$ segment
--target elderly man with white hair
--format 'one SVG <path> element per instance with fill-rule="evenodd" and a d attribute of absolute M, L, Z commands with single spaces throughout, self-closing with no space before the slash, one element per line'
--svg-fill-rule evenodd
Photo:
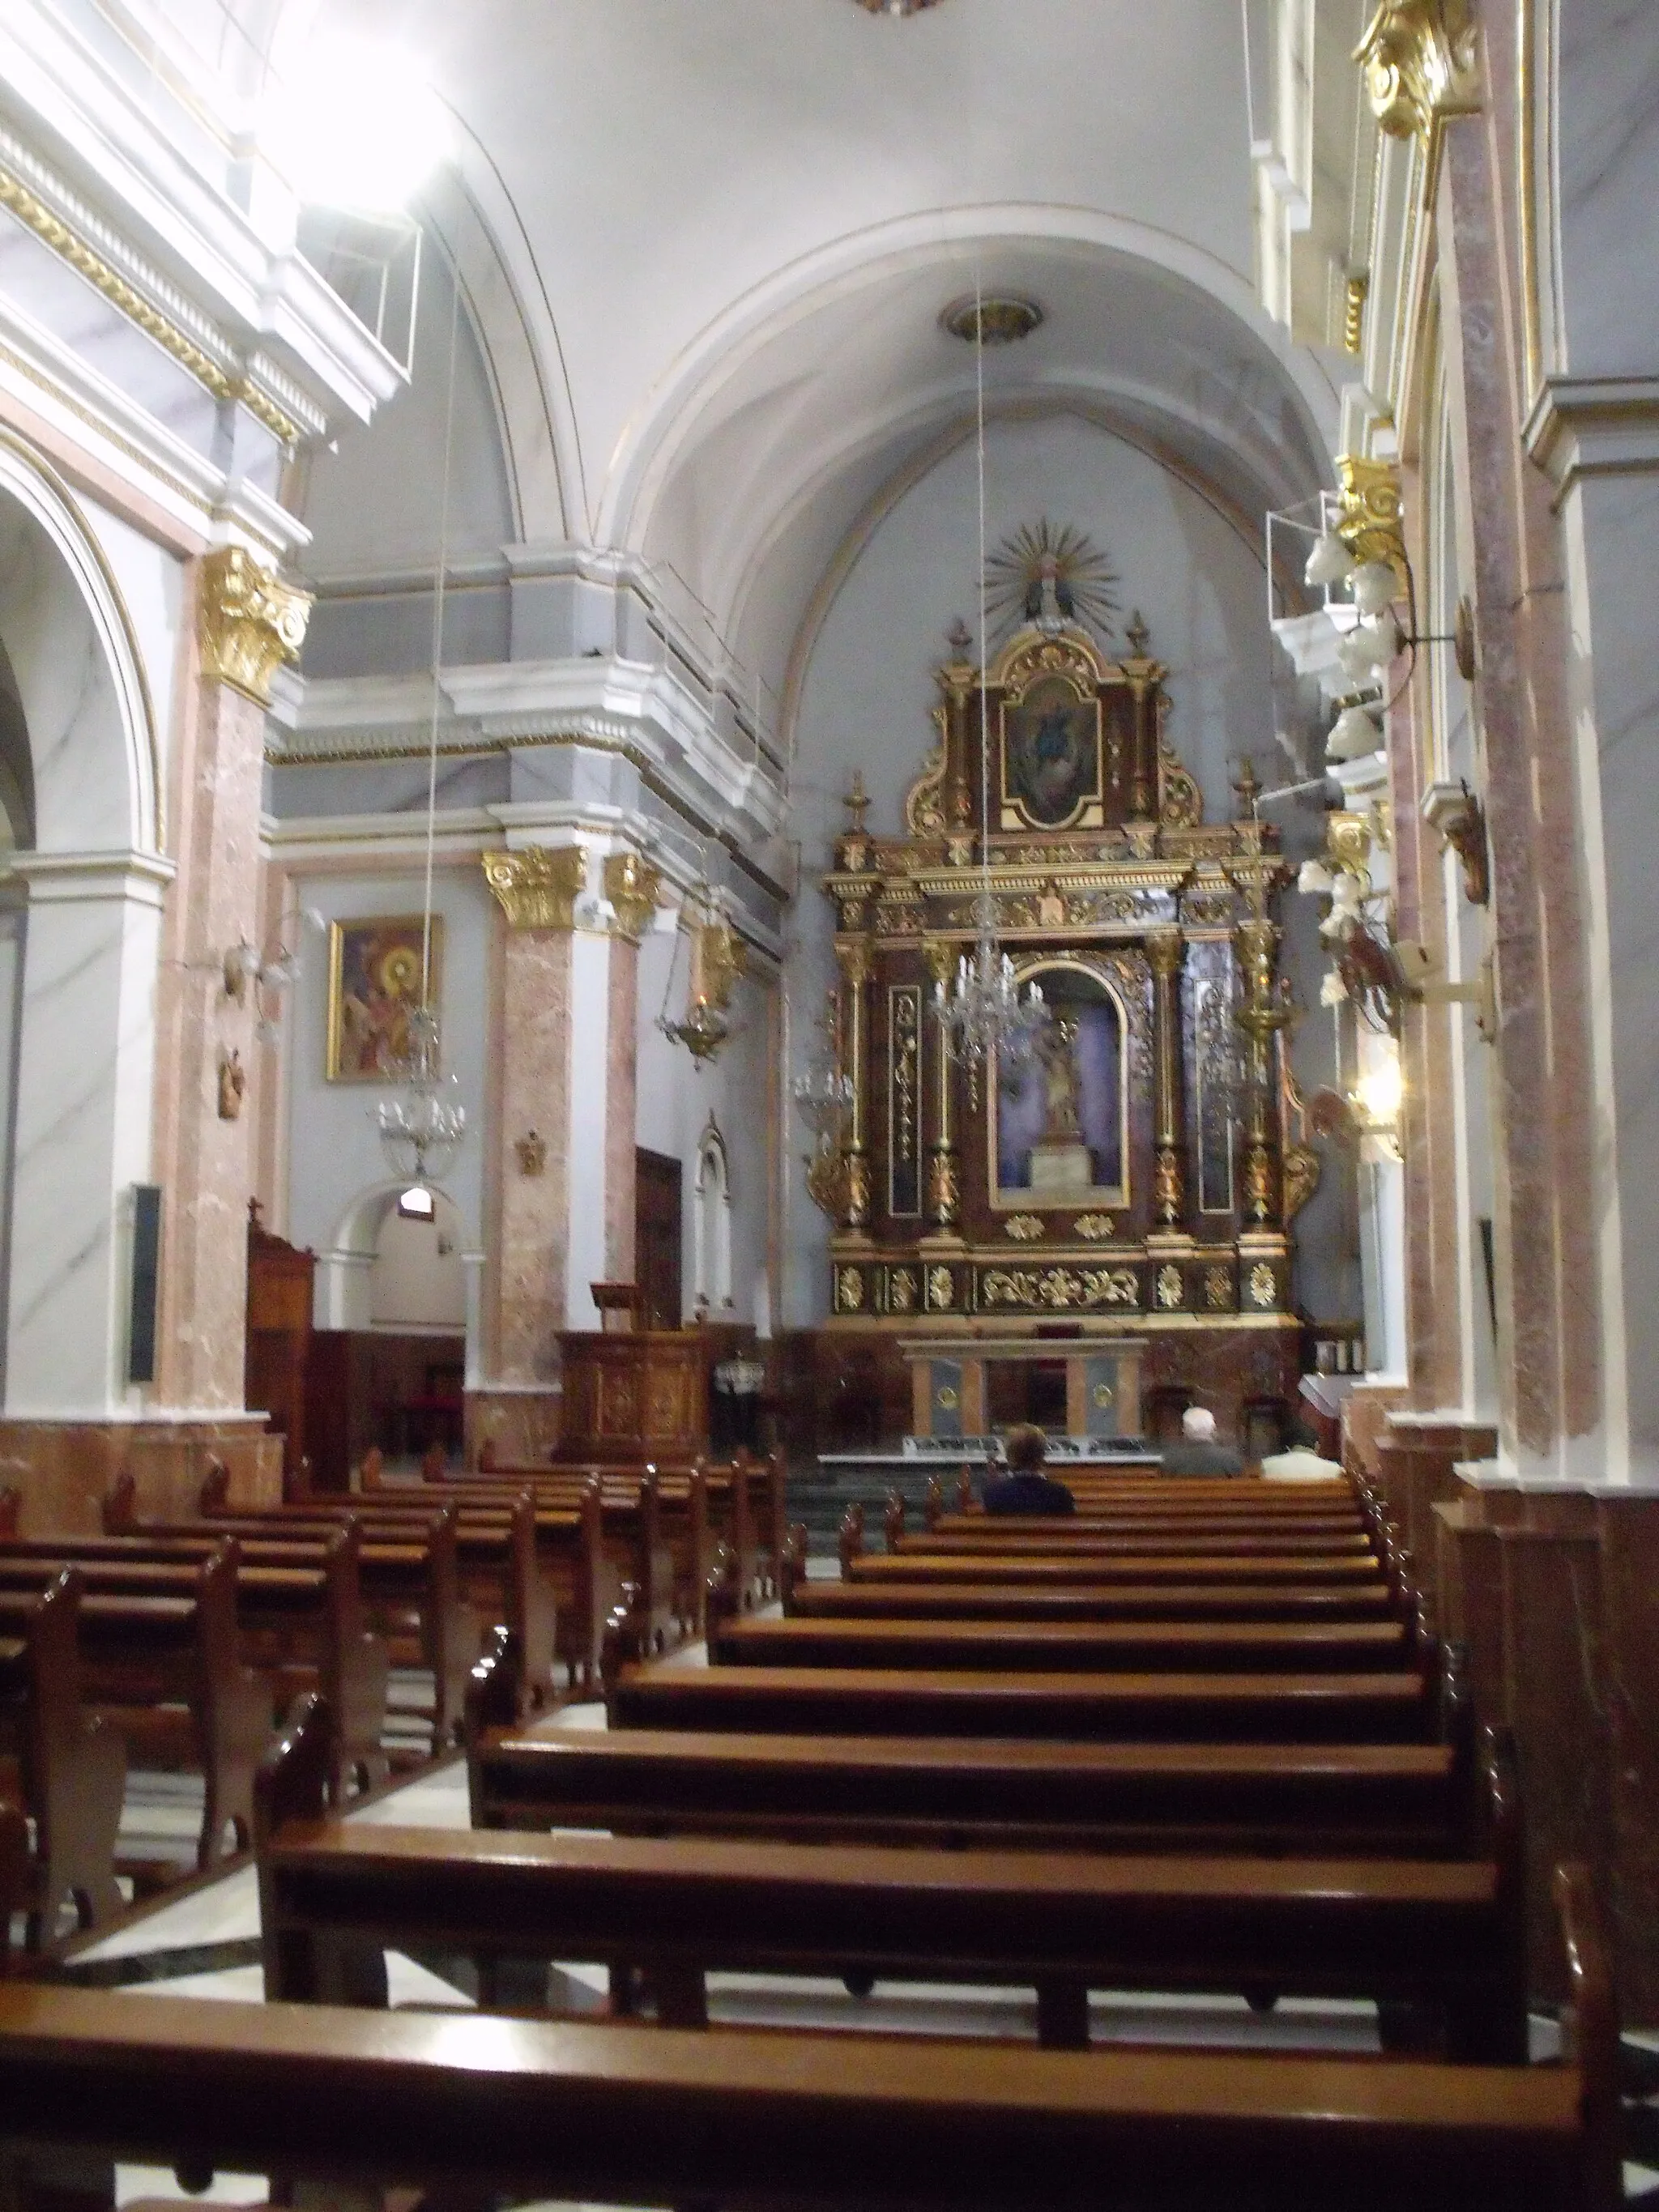
<path fill-rule="evenodd" d="M 1243 1473 L 1243 1460 L 1237 1449 L 1216 1441 L 1216 1418 L 1208 1408 L 1194 1405 L 1183 1413 L 1182 1442 L 1166 1448 L 1162 1454 L 1163 1470 L 1167 1474 L 1186 1476 L 1237 1476 Z"/>

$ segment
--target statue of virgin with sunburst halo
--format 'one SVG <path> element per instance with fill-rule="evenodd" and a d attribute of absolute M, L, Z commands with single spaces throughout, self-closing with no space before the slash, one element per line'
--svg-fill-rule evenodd
<path fill-rule="evenodd" d="M 1085 533 L 1068 525 L 1054 527 L 1047 518 L 1009 533 L 986 562 L 987 617 L 1003 639 L 1024 624 L 1052 636 L 1073 625 L 1088 629 L 1103 645 L 1110 638 L 1113 617 L 1120 611 L 1115 588 L 1119 580 L 1108 558 Z"/>

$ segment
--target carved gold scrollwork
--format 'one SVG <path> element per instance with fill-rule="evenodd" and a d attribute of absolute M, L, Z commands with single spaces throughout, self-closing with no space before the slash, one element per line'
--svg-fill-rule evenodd
<path fill-rule="evenodd" d="M 1086 1268 L 1079 1270 L 1062 1267 L 1049 1268 L 988 1268 L 981 1277 L 981 1295 L 986 1307 L 1047 1308 L 1056 1310 L 1085 1310 L 1105 1305 L 1133 1307 L 1139 1303 L 1139 1279 L 1133 1268 Z"/>
<path fill-rule="evenodd" d="M 845 1163 L 842 1152 L 835 1146 L 824 1146 L 814 1154 L 805 1156 L 805 1186 L 812 1203 L 832 1221 L 840 1218 L 845 1204 Z"/>
<path fill-rule="evenodd" d="M 934 1148 L 929 1158 L 928 1212 L 939 1227 L 953 1227 L 957 1221 L 960 1206 L 960 1182 L 957 1155 L 947 1148 Z"/>
<path fill-rule="evenodd" d="M 920 1286 L 916 1270 L 904 1266 L 890 1269 L 888 1279 L 888 1303 L 890 1312 L 900 1314 L 915 1312 L 918 1304 Z"/>
<path fill-rule="evenodd" d="M 1480 105 L 1475 40 L 1465 0 L 1382 0 L 1352 57 L 1364 70 L 1368 100 L 1380 130 L 1394 137 L 1428 139 L 1437 118 L 1476 111 Z"/>
<path fill-rule="evenodd" d="M 1283 1219 L 1287 1223 L 1305 1206 L 1319 1185 L 1322 1164 L 1320 1153 L 1311 1146 L 1294 1145 L 1285 1147 L 1281 1164 L 1283 1187 Z"/>
<path fill-rule="evenodd" d="M 909 787 L 904 804 L 904 814 L 908 831 L 914 837 L 943 836 L 947 825 L 942 795 L 945 770 L 945 746 L 942 734 L 940 743 L 930 750 L 920 775 Z"/>
<path fill-rule="evenodd" d="M 1408 568 L 1403 535 L 1401 473 L 1396 463 L 1352 455 L 1338 456 L 1336 469 L 1343 501 L 1335 524 L 1336 532 L 1358 562 L 1387 562 L 1394 568 L 1403 590 L 1408 583 Z"/>
<path fill-rule="evenodd" d="M 1019 1242 L 1032 1242 L 1041 1240 L 1044 1232 L 1044 1224 L 1038 1216 L 1029 1214 L 1015 1214 L 1004 1222 L 1004 1233 L 1011 1239 Z"/>
<path fill-rule="evenodd" d="M 1073 1233 L 1083 1241 L 1098 1242 L 1109 1240 L 1115 1233 L 1115 1224 L 1110 1215 L 1086 1214 L 1078 1218 L 1073 1224 Z"/>
<path fill-rule="evenodd" d="M 1251 1269 L 1248 1280 L 1248 1294 L 1250 1304 L 1257 1310 L 1271 1310 L 1277 1305 L 1277 1279 L 1274 1269 L 1267 1262 L 1260 1262 Z"/>
<path fill-rule="evenodd" d="M 838 1311 L 854 1313 L 862 1310 L 865 1303 L 865 1281 L 862 1271 L 855 1267 L 842 1267 L 837 1270 L 836 1279 L 836 1308 Z"/>
<path fill-rule="evenodd" d="M 603 879 L 605 896 L 615 911 L 618 933 L 637 943 L 649 924 L 656 908 L 660 884 L 660 871 L 634 852 L 625 852 L 611 855 L 604 861 Z"/>
<path fill-rule="evenodd" d="M 1233 1304 L 1232 1271 L 1226 1266 L 1212 1266 L 1206 1270 L 1204 1292 L 1206 1310 L 1212 1312 L 1225 1312 L 1231 1310 Z"/>
<path fill-rule="evenodd" d="M 586 854 L 582 847 L 573 845 L 556 848 L 533 847 L 509 852 L 488 852 L 481 857 L 486 880 L 512 929 L 570 930 L 574 902 L 586 885 Z"/>
<path fill-rule="evenodd" d="M 1167 1263 L 1158 1271 L 1155 1286 L 1156 1304 L 1163 1310 L 1177 1310 L 1183 1303 L 1183 1283 L 1181 1268 L 1173 1263 Z"/>
<path fill-rule="evenodd" d="M 264 706 L 270 706 L 271 679 L 279 664 L 299 659 L 313 597 L 283 582 L 271 566 L 260 562 L 244 547 L 230 544 L 204 556 L 199 571 L 198 635 L 203 672 Z"/>
<path fill-rule="evenodd" d="M 928 1270 L 927 1280 L 927 1303 L 931 1310 L 949 1310 L 955 1302 L 955 1279 L 953 1272 L 947 1265 L 935 1265 Z"/>

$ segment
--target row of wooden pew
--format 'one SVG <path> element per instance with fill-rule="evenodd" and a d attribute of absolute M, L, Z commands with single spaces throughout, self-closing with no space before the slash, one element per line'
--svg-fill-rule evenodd
<path fill-rule="evenodd" d="M 145 2002 L 117 2022 L 76 1993 L 0 1991 L 0 2077 L 24 2091 L 33 2135 L 260 2171 L 620 2202 L 1009 2206 L 1075 2201 L 1192 2212 L 1200 2204 L 1449 2207 L 1474 2201 L 1609 2212 L 1619 2197 L 1615 2023 L 1592 1896 L 1575 1872 L 1559 1884 L 1577 2009 L 1562 2063 L 1529 2068 L 1518 1893 L 1519 1810 L 1504 1741 L 1472 1736 L 1456 1656 L 1433 1645 L 1389 1547 L 1346 1488 L 1137 1484 L 1120 1476 L 1069 1523 L 994 1525 L 959 1498 L 914 1534 L 893 1510 L 879 1558 L 849 1522 L 837 1581 L 809 1580 L 799 1535 L 779 1547 L 782 1617 L 757 1615 L 742 1564 L 718 1551 L 705 1600 L 708 1666 L 661 1653 L 649 1601 L 629 1587 L 607 1624 L 600 1661 L 611 1728 L 603 1734 L 526 1720 L 522 1637 L 500 1623 L 467 1691 L 471 1834 L 344 1823 L 329 1804 L 334 1723 L 320 1695 L 306 1698 L 255 1783 L 266 2008 Z M 783 2035 L 710 2025 L 709 1973 L 722 1971 L 1030 1986 L 1040 2047 L 850 2032 Z M 1388 2055 L 1378 2058 L 1090 2047 L 1090 1992 L 1121 1989 L 1374 1998 Z M 609 1967 L 612 2018 L 599 2027 L 495 2019 L 367 2021 L 349 2008 L 385 2005 L 386 1948 L 471 1957 L 485 2006 L 547 2005 L 550 1960 Z"/>
<path fill-rule="evenodd" d="M 507 1628 L 520 1655 L 519 1718 L 592 1690 L 604 1622 L 625 1585 L 642 1591 L 657 1650 L 695 1632 L 711 1545 L 732 1540 L 757 1600 L 776 1587 L 781 1474 L 775 1466 L 716 1469 L 525 1470 L 257 1510 L 231 1505 L 223 1468 L 209 1472 L 195 1518 L 139 1522 L 131 1478 L 118 1479 L 104 1504 L 105 1534 L 17 1535 L 15 1498 L 0 1509 L 0 1794 L 21 1803 L 34 1826 L 29 1941 L 49 1941 L 65 1900 L 84 1929 L 118 1911 L 117 1844 L 127 1765 L 191 1769 L 205 1782 L 196 1861 L 204 1869 L 252 1843 L 253 1774 L 294 1696 L 316 1689 L 328 1714 L 331 1797 L 386 1781 L 388 1690 L 394 1665 L 422 1670 L 431 1680 L 425 1749 L 437 1756 L 459 1745 L 468 1675 L 491 1629 Z"/>

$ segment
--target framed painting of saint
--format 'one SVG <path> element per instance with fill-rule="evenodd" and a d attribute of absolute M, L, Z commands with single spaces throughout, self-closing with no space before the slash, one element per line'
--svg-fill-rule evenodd
<path fill-rule="evenodd" d="M 1062 966 L 1034 971 L 1050 1008 L 1050 1019 L 1033 1053 L 1000 1068 L 993 1095 L 992 1201 L 1002 1206 L 1085 1202 L 1119 1206 L 1127 1203 L 1124 1018 L 1116 999 L 1103 983 L 1079 969 Z"/>
<path fill-rule="evenodd" d="M 1101 714 L 1097 697 L 1082 695 L 1066 678 L 1051 675 L 1039 678 L 1018 699 L 1006 702 L 1002 711 L 1002 824 L 1003 828 L 1097 826 L 1101 798 Z"/>
<path fill-rule="evenodd" d="M 422 1004 L 423 919 L 418 915 L 335 921 L 331 927 L 331 956 L 325 1071 L 329 1082 L 385 1082 L 409 1054 L 409 1018 Z M 442 917 L 432 916 L 429 996 L 435 1009 L 440 999 L 443 939 Z"/>

